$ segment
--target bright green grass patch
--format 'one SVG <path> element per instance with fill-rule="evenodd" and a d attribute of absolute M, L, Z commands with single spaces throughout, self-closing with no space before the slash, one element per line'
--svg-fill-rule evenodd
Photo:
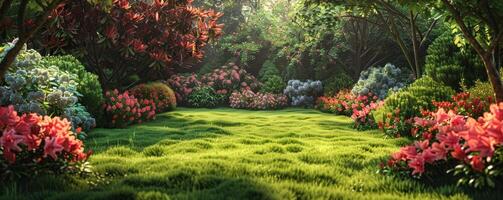
<path fill-rule="evenodd" d="M 183 109 L 160 115 L 157 120 L 125 129 L 99 129 L 92 132 L 86 142 L 87 146 L 95 151 L 90 161 L 94 167 L 95 175 L 81 178 L 47 177 L 34 180 L 23 187 L 8 183 L 1 193 L 4 199 L 188 199 L 472 199 L 490 199 L 503 195 L 499 192 L 483 193 L 459 188 L 452 184 L 432 186 L 409 179 L 397 179 L 376 174 L 379 162 L 408 141 L 404 139 L 385 139 L 383 135 L 377 131 L 359 132 L 351 129 L 351 119 L 304 109 L 287 109 L 279 111 L 248 111 L 228 109 Z"/>

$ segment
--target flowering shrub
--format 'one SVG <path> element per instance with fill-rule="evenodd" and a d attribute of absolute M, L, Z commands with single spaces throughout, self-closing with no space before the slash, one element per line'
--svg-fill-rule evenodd
<path fill-rule="evenodd" d="M 72 123 L 72 131 L 75 132 L 80 132 L 83 134 L 79 134 L 79 139 L 85 139 L 85 134 L 80 131 L 86 132 L 90 131 L 92 128 L 96 127 L 96 122 L 95 118 L 92 117 L 91 114 L 86 111 L 86 108 L 79 104 L 76 104 L 70 107 L 66 108 L 65 107 L 64 114 L 61 116 L 63 117 L 70 120 Z"/>
<path fill-rule="evenodd" d="M 250 90 L 245 90 L 240 92 L 233 92 L 230 98 L 230 106 L 233 108 L 237 108 L 257 110 L 276 109 L 282 108 L 288 106 L 288 98 L 284 95 L 268 93 L 255 93 Z"/>
<path fill-rule="evenodd" d="M 168 83 L 173 90 L 175 91 L 176 99 L 178 104 L 186 104 L 186 97 L 190 95 L 194 89 L 195 88 L 199 87 L 202 85 L 198 78 L 199 77 L 195 74 L 191 74 L 190 76 L 178 75 L 173 75 L 168 81 Z"/>
<path fill-rule="evenodd" d="M 214 92 L 216 91 L 211 87 L 209 87 L 205 86 L 207 87 L 202 87 L 198 88 L 190 94 L 187 98 L 187 102 L 189 106 L 199 108 L 213 108 L 223 104 L 227 102 L 226 94 Z"/>
<path fill-rule="evenodd" d="M 235 90 L 248 90 L 257 91 L 261 84 L 254 76 L 250 74 L 245 70 L 232 63 L 229 64 L 221 67 L 222 68 L 215 69 L 210 73 L 203 75 L 200 80 L 206 86 L 212 87 L 218 93 L 228 96 Z"/>
<path fill-rule="evenodd" d="M 494 187 L 497 179 L 501 180 L 503 161 L 501 155 L 502 151 L 503 139 L 503 103 L 498 105 L 494 104 L 490 107 L 491 113 L 486 113 L 478 121 L 472 118 L 457 114 L 452 110 L 447 113 L 442 109 L 430 114 L 430 118 L 415 118 L 415 125 L 421 127 L 420 131 L 423 139 L 414 144 L 401 148 L 399 152 L 393 153 L 391 157 L 386 164 L 382 164 L 382 168 L 381 172 L 388 174 L 407 174 L 416 177 L 426 176 L 432 173 L 435 169 L 442 168 L 448 168 L 450 173 L 459 178 L 458 182 L 462 184 L 467 184 L 475 187 L 490 186 Z"/>
<path fill-rule="evenodd" d="M 10 69 L 14 69 L 15 70 L 21 68 L 28 68 L 30 69 L 42 59 L 42 56 L 35 50 L 31 49 L 27 49 L 27 45 L 25 44 L 22 49 L 16 57 Z M 17 38 L 12 41 L 12 42 L 4 44 L 4 45 L 0 47 L 0 60 L 3 60 L 9 50 L 10 50 L 14 47 L 18 40 Z"/>
<path fill-rule="evenodd" d="M 328 112 L 333 113 L 340 115 L 342 115 L 351 116 L 353 111 L 352 106 L 356 98 L 349 90 L 342 90 L 334 97 L 319 97 L 317 101 L 317 109 L 319 109 L 324 112 Z"/>
<path fill-rule="evenodd" d="M 377 124 L 371 112 L 383 105 L 383 101 L 375 102 L 374 101 L 369 99 L 376 99 L 379 97 L 375 96 L 368 96 L 360 95 L 356 100 L 352 107 L 353 107 L 353 111 L 351 117 L 354 121 L 354 128 L 358 130 L 368 130 L 377 128 Z M 363 103 L 365 102 L 369 104 L 367 104 Z"/>
<path fill-rule="evenodd" d="M 452 110 L 458 114 L 475 118 L 482 116 L 484 112 L 489 111 L 490 105 L 495 102 L 492 97 L 481 97 L 483 98 L 476 97 L 472 97 L 470 93 L 462 92 L 452 96 L 452 101 L 444 101 L 438 102 L 434 101 L 433 104 L 437 109 L 441 108 L 445 110 Z"/>
<path fill-rule="evenodd" d="M 1 133 L 0 140 L 0 174 L 0 180 L 22 176 L 31 176 L 47 172 L 62 173 L 74 172 L 81 168 L 77 166 L 88 160 L 89 153 L 84 153 L 84 146 L 81 140 L 77 139 L 76 135 L 71 130 L 71 125 L 68 120 L 57 117 L 42 116 L 33 113 L 29 114 L 18 115 L 13 106 L 0 107 L 0 129 Z"/>
<path fill-rule="evenodd" d="M 396 91 L 406 86 L 408 81 L 408 77 L 407 74 L 404 74 L 401 69 L 391 64 L 387 64 L 383 67 L 371 68 L 368 70 L 362 72 L 358 81 L 353 88 L 352 91 L 355 95 L 364 95 L 368 93 L 372 93 L 377 95 L 380 99 L 384 99 L 386 97 L 389 90 Z"/>
<path fill-rule="evenodd" d="M 302 106 L 311 107 L 315 104 L 315 100 L 323 91 L 323 89 L 321 81 L 316 81 L 308 80 L 304 82 L 297 80 L 289 80 L 287 86 L 283 93 L 289 97 L 293 106 Z"/>
<path fill-rule="evenodd" d="M 116 89 L 112 91 L 107 91 L 105 95 L 106 96 L 105 105 L 104 105 L 106 112 L 111 124 L 108 126 L 115 127 L 123 128 L 129 125 L 135 123 L 141 123 L 148 120 L 154 119 L 156 114 L 156 106 L 154 100 L 144 99 L 136 99 L 133 95 L 129 95 L 128 91 L 121 93 Z"/>
<path fill-rule="evenodd" d="M 154 100 L 156 107 L 156 112 L 158 113 L 176 109 L 176 99 L 175 94 L 172 89 L 165 84 L 160 82 L 152 82 L 154 83 L 142 84 L 138 85 L 129 90 L 132 95 L 139 99 L 145 99 Z"/>

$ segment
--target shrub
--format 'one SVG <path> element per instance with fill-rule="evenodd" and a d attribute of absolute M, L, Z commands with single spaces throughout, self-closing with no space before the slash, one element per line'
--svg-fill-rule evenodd
<path fill-rule="evenodd" d="M 503 104 L 495 105 L 491 105 L 491 112 L 486 114 L 478 120 L 464 116 L 455 114 L 453 110 L 446 113 L 442 108 L 434 113 L 430 113 L 428 118 L 416 118 L 414 123 L 422 129 L 420 131 L 423 136 L 423 140 L 411 145 L 401 148 L 400 151 L 393 154 L 386 164 L 382 164 L 381 172 L 387 174 L 396 174 L 411 175 L 418 178 L 426 176 L 430 178 L 435 178 L 435 171 L 439 169 L 449 169 L 448 173 L 452 173 L 458 180 L 459 184 L 467 184 L 478 188 L 486 186 L 494 187 L 497 184 L 502 184 L 496 181 L 501 180 L 503 163 L 502 156 L 503 135 L 501 127 L 503 118 Z"/>
<path fill-rule="evenodd" d="M 194 90 L 187 98 L 188 105 L 192 107 L 201 108 L 213 108 L 222 105 L 226 102 L 226 94 L 214 92 L 216 91 L 211 87 L 201 87 Z"/>
<path fill-rule="evenodd" d="M 372 93 L 377 95 L 380 99 L 384 99 L 387 95 L 389 90 L 396 91 L 406 86 L 408 81 L 408 74 L 402 72 L 401 68 L 398 68 L 391 64 L 387 64 L 383 67 L 371 68 L 362 72 L 358 81 L 351 91 L 356 95 L 364 95 L 368 93 Z"/>
<path fill-rule="evenodd" d="M 324 95 L 327 96 L 334 96 L 338 94 L 338 92 L 344 89 L 347 89 L 352 87 L 354 83 L 354 80 L 348 75 L 344 72 L 343 73 L 339 73 L 335 76 L 323 81 L 324 89 Z"/>
<path fill-rule="evenodd" d="M 272 75 L 273 76 L 268 76 L 268 79 L 264 81 L 260 91 L 263 93 L 269 93 L 280 94 L 286 86 L 285 82 L 283 80 L 280 76 Z"/>
<path fill-rule="evenodd" d="M 147 99 L 152 100 L 155 102 L 157 110 L 155 111 L 159 113 L 176 109 L 176 99 L 175 94 L 171 88 L 167 85 L 163 83 L 159 82 L 152 82 L 154 83 L 142 84 L 138 85 L 129 90 L 132 95 L 139 99 Z"/>
<path fill-rule="evenodd" d="M 464 91 L 469 93 L 471 97 L 477 97 L 482 99 L 493 98 L 494 98 L 494 92 L 491 83 L 487 82 L 483 82 L 479 80 L 476 80 L 474 86 L 468 89 L 464 89 Z"/>
<path fill-rule="evenodd" d="M 1 133 L 0 140 L 0 154 L 4 156 L 0 156 L 0 180 L 4 180 L 21 177 L 28 178 L 38 174 L 45 174 L 49 172 L 56 173 L 64 173 L 77 172 L 83 168 L 81 167 L 87 159 L 90 154 L 84 152 L 84 146 L 82 141 L 78 139 L 75 134 L 71 130 L 71 125 L 69 121 L 56 117 L 42 116 L 33 113 L 29 114 L 18 115 L 13 106 L 0 107 L 0 129 Z"/>
<path fill-rule="evenodd" d="M 86 71 L 85 67 L 74 57 L 70 55 L 64 56 L 53 56 L 45 57 L 41 60 L 40 65 L 47 68 L 51 66 L 56 66 L 61 70 L 66 72 L 78 76 L 75 80 L 77 84 L 77 92 L 81 95 L 78 95 L 79 101 L 92 115 L 98 119 L 98 121 L 102 121 L 101 117 L 103 116 L 104 112 L 102 108 L 104 101 L 102 88 L 97 75 Z"/>
<path fill-rule="evenodd" d="M 288 104 L 288 98 L 284 95 L 280 94 L 264 93 L 255 93 L 250 90 L 245 90 L 240 92 L 233 92 L 229 99 L 231 108 L 245 109 L 258 110 L 267 110 L 285 108 Z"/>
<path fill-rule="evenodd" d="M 27 49 L 27 45 L 26 44 L 22 47 L 24 48 L 19 52 L 14 61 L 9 69 L 12 71 L 14 71 L 21 68 L 24 69 L 32 69 L 35 65 L 39 63 L 42 58 L 42 56 L 35 50 L 31 49 Z M 4 44 L 4 45 L 0 47 L 0 60 L 4 60 L 3 59 L 9 50 L 13 48 L 18 39 L 16 38 L 13 42 Z"/>
<path fill-rule="evenodd" d="M 385 106 L 387 111 L 391 112 L 399 110 L 400 116 L 402 116 L 406 119 L 412 118 L 416 116 L 420 116 L 420 110 L 434 110 L 433 101 L 442 101 L 449 100 L 454 93 L 452 89 L 437 82 L 431 78 L 426 76 L 417 80 L 409 86 L 391 94 L 388 98 L 385 99 Z"/>
<path fill-rule="evenodd" d="M 254 76 L 250 74 L 245 70 L 239 67 L 233 63 L 229 63 L 229 64 L 213 70 L 213 72 L 203 75 L 200 79 L 204 86 L 212 87 L 216 91 L 218 91 L 228 97 L 233 91 L 238 90 L 248 90 L 257 91 L 261 85 L 261 84 Z"/>
<path fill-rule="evenodd" d="M 300 106 L 311 107 L 315 104 L 315 100 L 323 91 L 323 89 L 321 81 L 316 81 L 308 80 L 304 82 L 297 80 L 289 80 L 287 86 L 283 93 L 289 97 L 293 106 Z"/>
<path fill-rule="evenodd" d="M 106 115 L 110 124 L 107 125 L 110 127 L 114 127 L 123 128 L 131 124 L 136 123 L 141 123 L 155 118 L 156 112 L 155 113 L 156 107 L 154 100 L 144 99 L 138 99 L 131 95 L 130 96 L 128 91 L 121 93 L 116 89 L 112 91 L 107 91 L 105 95 L 105 103 Z"/>
<path fill-rule="evenodd" d="M 64 114 L 61 116 L 63 117 L 70 120 L 72 123 L 72 131 L 74 131 L 78 133 L 82 131 L 87 132 L 91 130 L 92 128 L 96 127 L 96 121 L 91 114 L 87 112 L 86 108 L 84 107 L 80 104 L 76 104 L 70 107 L 66 108 L 65 107 Z M 85 134 L 80 134 L 78 139 L 85 139 Z"/>
<path fill-rule="evenodd" d="M 203 84 L 199 81 L 197 74 L 191 74 L 190 76 L 178 75 L 174 75 L 167 81 L 170 86 L 175 92 L 177 103 L 185 105 L 186 104 L 187 96 L 189 96 L 195 88 L 199 87 Z"/>
<path fill-rule="evenodd" d="M 427 53 L 425 67 L 425 74 L 433 78 L 433 79 L 458 90 L 460 89 L 460 83 L 472 86 L 477 79 L 485 80 L 488 79 L 484 70 L 484 66 L 482 62 L 475 51 L 469 46 L 462 48 L 457 47 L 454 43 L 454 36 L 450 31 L 446 31 L 433 42 L 429 47 Z"/>
<path fill-rule="evenodd" d="M 265 82 L 272 76 L 280 76 L 280 72 L 276 66 L 272 61 L 268 60 L 266 60 L 261 69 L 259 72 L 259 79 L 261 82 Z"/>

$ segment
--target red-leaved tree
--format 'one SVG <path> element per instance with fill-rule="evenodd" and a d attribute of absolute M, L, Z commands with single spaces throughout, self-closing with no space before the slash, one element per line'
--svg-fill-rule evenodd
<path fill-rule="evenodd" d="M 93 5 L 84 0 L 77 0 L 58 10 L 57 18 L 43 32 L 39 41 L 43 48 L 50 53 L 63 52 L 74 54 L 87 64 L 88 69 L 99 76 L 102 86 L 106 89 L 118 87 L 124 88 L 141 81 L 164 79 L 175 73 L 185 66 L 184 63 L 190 60 L 200 60 L 204 54 L 203 48 L 211 40 L 220 36 L 223 25 L 216 21 L 223 15 L 212 10 L 206 10 L 192 6 L 192 0 L 155 0 L 150 3 L 142 1 L 114 0 L 111 9 L 105 11 L 98 6 Z"/>

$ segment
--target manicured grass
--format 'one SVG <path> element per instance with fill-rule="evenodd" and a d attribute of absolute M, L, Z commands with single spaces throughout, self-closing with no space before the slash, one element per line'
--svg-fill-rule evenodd
<path fill-rule="evenodd" d="M 86 142 L 88 148 L 92 148 L 95 152 L 90 161 L 97 175 L 85 178 L 43 177 L 31 182 L 27 188 L 6 187 L 2 193 L 7 200 L 16 197 L 32 199 L 82 199 L 86 197 L 92 199 L 205 199 L 468 199 L 475 198 L 491 199 L 503 194 L 497 191 L 489 193 L 470 191 L 451 184 L 434 186 L 409 179 L 399 179 L 376 174 L 379 162 L 408 141 L 404 139 L 386 139 L 379 131 L 359 132 L 352 129 L 350 119 L 305 109 L 289 109 L 277 111 L 249 111 L 229 109 L 182 109 L 160 115 L 155 121 L 123 129 L 98 129 L 92 132 Z"/>

